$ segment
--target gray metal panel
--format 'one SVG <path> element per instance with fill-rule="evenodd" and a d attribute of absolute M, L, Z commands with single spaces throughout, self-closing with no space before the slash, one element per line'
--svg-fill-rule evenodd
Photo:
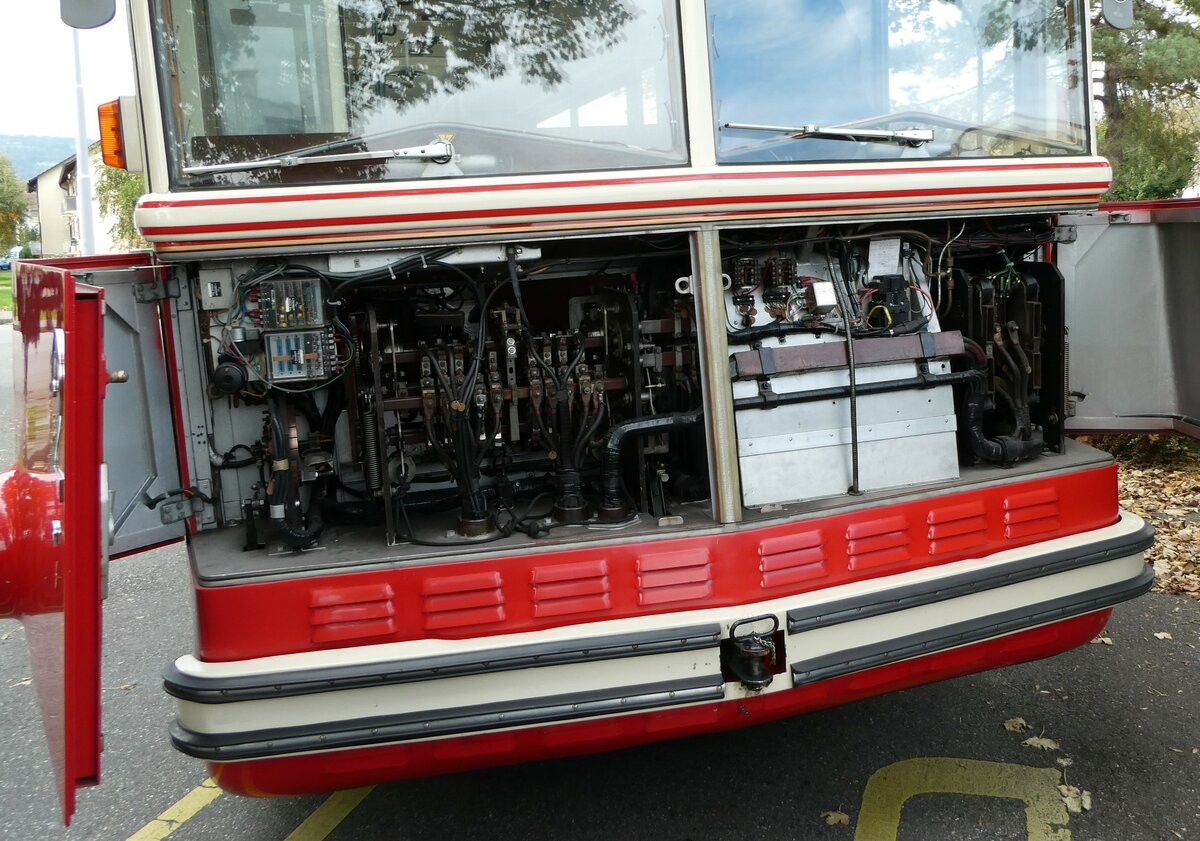
<path fill-rule="evenodd" d="M 112 517 L 114 525 L 111 553 L 126 553 L 183 536 L 184 523 L 163 524 L 159 511 L 146 508 L 144 498 L 180 487 L 174 440 L 174 428 L 157 302 L 140 303 L 134 295 L 134 284 L 150 279 L 150 269 L 94 272 L 87 282 L 103 287 L 105 296 L 104 343 L 108 371 L 126 370 L 128 382 L 109 385 L 104 403 L 104 460 L 108 464 L 109 482 L 113 494 Z"/>
<path fill-rule="evenodd" d="M 789 503 L 844 494 L 851 483 L 849 399 L 836 399 L 737 411 L 736 416 L 743 499 L 746 506 Z M 861 469 L 859 486 L 866 491 L 958 478 L 958 465 L 952 388 L 943 386 L 931 389 L 858 396 L 858 429 Z M 848 373 L 844 367 L 777 376 L 770 379 L 774 390 L 780 395 L 848 384 Z M 858 385 L 914 376 L 918 370 L 912 361 L 860 367 Z M 738 382 L 733 384 L 735 397 L 752 396 L 758 387 L 754 382 Z M 946 361 L 934 361 L 929 368 L 935 373 L 944 373 L 950 369 Z"/>
<path fill-rule="evenodd" d="M 1066 314 L 1070 347 L 1069 390 L 1081 393 L 1068 428 L 1075 431 L 1128 431 L 1177 430 L 1200 438 L 1200 353 L 1196 352 L 1195 334 L 1200 305 L 1200 249 L 1196 248 L 1200 229 L 1200 208 L 1165 204 L 1063 216 L 1059 224 L 1076 226 L 1076 241 L 1059 245 L 1059 266 L 1066 281 Z"/>

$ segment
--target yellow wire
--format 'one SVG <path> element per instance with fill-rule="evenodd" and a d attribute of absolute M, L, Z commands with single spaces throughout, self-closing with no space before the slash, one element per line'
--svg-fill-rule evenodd
<path fill-rule="evenodd" d="M 893 320 L 890 311 L 886 305 L 880 304 L 872 308 L 867 314 L 866 318 L 869 322 L 870 319 L 876 311 L 882 309 L 887 317 L 887 322 L 888 326 L 892 326 Z"/>

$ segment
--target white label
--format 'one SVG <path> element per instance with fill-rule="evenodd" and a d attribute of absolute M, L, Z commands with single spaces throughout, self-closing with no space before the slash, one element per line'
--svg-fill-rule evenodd
<path fill-rule="evenodd" d="M 868 279 L 879 276 L 900 273 L 900 261 L 901 241 L 900 237 L 870 239 L 869 252 L 869 264 Z"/>

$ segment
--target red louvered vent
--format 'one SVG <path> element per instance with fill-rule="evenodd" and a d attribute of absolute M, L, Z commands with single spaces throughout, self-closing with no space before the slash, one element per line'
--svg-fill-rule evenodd
<path fill-rule="evenodd" d="M 663 552 L 644 555 L 639 558 L 637 565 L 638 572 L 639 604 L 649 605 L 696 600 L 708 597 L 712 591 L 711 565 L 707 546 L 697 548 Z"/>
<path fill-rule="evenodd" d="M 601 560 L 533 568 L 531 577 L 533 609 L 536 617 L 545 617 L 607 610 L 611 606 L 607 561 Z"/>
<path fill-rule="evenodd" d="M 505 620 L 503 584 L 500 572 L 491 571 L 464 575 L 429 578 L 425 579 L 422 586 L 422 610 L 425 615 L 424 626 L 427 630 L 434 630 L 496 623 Z"/>
<path fill-rule="evenodd" d="M 1004 533 L 1005 538 L 1011 540 L 1021 539 L 1032 535 L 1059 530 L 1060 525 L 1057 489 L 1052 486 L 1006 496 L 1003 503 L 1005 528 Z"/>
<path fill-rule="evenodd" d="M 769 538 L 760 542 L 758 549 L 760 558 L 761 588 L 766 589 L 793 584 L 822 577 L 827 573 L 824 547 L 820 530 Z"/>
<path fill-rule="evenodd" d="M 309 603 L 309 618 L 313 643 L 324 643 L 391 635 L 396 629 L 392 587 L 386 583 L 320 588 L 312 591 Z"/>
<path fill-rule="evenodd" d="M 912 557 L 908 547 L 910 539 L 907 517 L 900 515 L 875 520 L 853 523 L 846 529 L 847 549 L 850 570 L 870 569 L 908 560 Z"/>
<path fill-rule="evenodd" d="M 988 536 L 986 510 L 982 501 L 971 502 L 931 509 L 927 517 L 928 528 L 927 535 L 930 542 L 930 554 L 935 555 L 952 552 L 958 552 L 988 543 Z"/>

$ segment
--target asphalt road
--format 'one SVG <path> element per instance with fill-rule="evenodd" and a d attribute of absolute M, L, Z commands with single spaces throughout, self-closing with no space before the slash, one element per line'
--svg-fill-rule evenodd
<path fill-rule="evenodd" d="M 1200 604 L 1179 596 L 1149 595 L 1118 609 L 1107 631 L 1113 645 L 1091 644 L 1053 659 L 952 680 L 739 732 L 672 742 L 598 755 L 376 787 L 331 830 L 306 823 L 304 840 L 416 839 L 751 839 L 876 839 L 1034 839 L 1122 841 L 1200 838 L 1200 696 Z M 172 751 L 165 734 L 173 709 L 158 685 L 162 666 L 191 645 L 191 610 L 185 552 L 175 546 L 113 563 L 105 619 L 103 690 L 105 744 L 103 784 L 80 794 L 74 826 L 62 830 L 27 659 L 21 626 L 13 620 L 0 623 L 0 839 L 128 839 L 149 823 L 163 837 L 155 817 L 195 789 L 207 776 L 202 765 Z M 330 801 L 323 797 L 256 800 L 220 795 L 175 829 L 171 839 L 280 841 Z M 1033 813 L 1058 803 L 1055 785 L 1064 772 L 1068 783 L 1091 792 L 1092 810 L 1043 826 Z M 0 395 L 8 395 L 12 376 L 7 335 L 0 337 Z M 1048 752 L 1021 744 L 1038 734 L 1057 741 L 1062 749 Z M 1022 735 L 1006 731 L 1003 722 L 1021 716 L 1033 728 Z M 904 786 L 908 787 L 897 830 L 878 817 L 899 809 Z M 12 408 L 0 398 L 0 432 L 12 429 Z M 0 438 L 0 464 L 12 463 L 11 437 Z M 977 796 L 943 793 L 977 780 Z M 843 812 L 848 823 L 827 825 L 821 814 Z"/>

